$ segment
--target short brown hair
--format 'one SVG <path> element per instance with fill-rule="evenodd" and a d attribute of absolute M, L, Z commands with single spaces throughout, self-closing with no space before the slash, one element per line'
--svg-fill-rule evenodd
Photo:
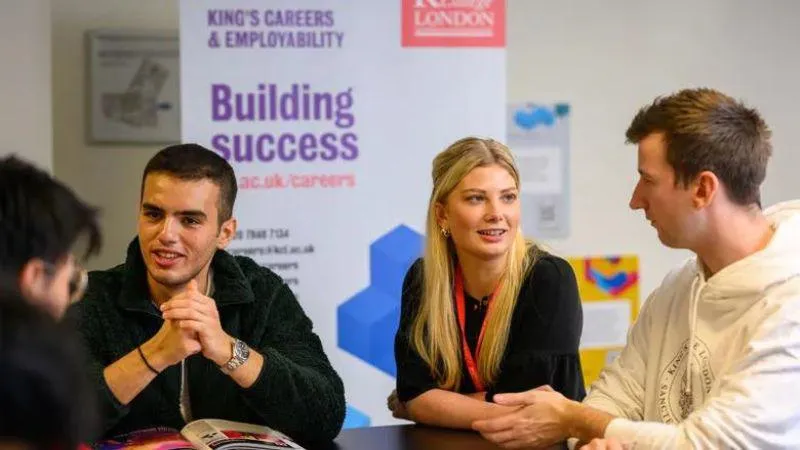
<path fill-rule="evenodd" d="M 685 186 L 702 171 L 711 171 L 720 179 L 732 201 L 741 205 L 760 204 L 760 185 L 765 179 L 767 162 L 772 153 L 771 132 L 758 111 L 718 91 L 707 88 L 685 89 L 671 95 L 657 98 L 650 104 L 639 110 L 626 132 L 627 143 L 638 143 L 652 133 L 663 133 L 667 150 L 667 161 L 676 173 L 676 180 Z"/>
<path fill-rule="evenodd" d="M 140 196 L 144 194 L 144 187 L 147 176 L 152 173 L 162 173 L 186 181 L 210 180 L 219 187 L 220 191 L 218 202 L 218 221 L 219 225 L 231 218 L 238 189 L 234 170 L 226 160 L 213 151 L 198 144 L 188 143 L 186 144 L 177 144 L 166 147 L 153 156 L 147 164 L 143 173 Z"/>

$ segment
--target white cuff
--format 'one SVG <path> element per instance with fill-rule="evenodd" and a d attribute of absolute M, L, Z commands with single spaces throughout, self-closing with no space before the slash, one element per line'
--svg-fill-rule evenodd
<path fill-rule="evenodd" d="M 641 445 L 645 448 L 650 448 L 654 447 L 663 448 L 675 448 L 679 434 L 678 428 L 674 425 L 655 422 L 637 422 L 621 418 L 616 418 L 609 423 L 604 434 L 604 438 L 614 438 L 623 443 L 636 443 Z"/>

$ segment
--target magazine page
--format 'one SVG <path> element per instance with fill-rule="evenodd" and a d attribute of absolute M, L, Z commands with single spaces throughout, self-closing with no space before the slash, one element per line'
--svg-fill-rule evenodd
<path fill-rule="evenodd" d="M 193 443 L 198 448 L 217 450 L 242 449 L 265 450 L 304 449 L 284 434 L 265 426 L 213 419 L 194 421 L 183 428 L 182 433 L 186 439 Z"/>
<path fill-rule="evenodd" d="M 122 449 L 145 450 L 195 450 L 195 447 L 188 441 L 176 430 L 168 428 L 160 427 L 140 430 L 129 433 L 107 440 L 101 441 L 92 446 L 93 449 L 100 450 L 117 450 Z"/>

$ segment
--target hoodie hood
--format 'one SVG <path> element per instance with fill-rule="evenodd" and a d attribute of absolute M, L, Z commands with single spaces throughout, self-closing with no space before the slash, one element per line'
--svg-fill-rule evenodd
<path fill-rule="evenodd" d="M 773 227 L 775 231 L 770 241 L 765 248 L 728 266 L 707 280 L 709 300 L 716 298 L 727 301 L 742 296 L 750 297 L 763 292 L 771 287 L 784 282 L 800 274 L 800 201 L 794 200 L 773 205 L 763 212 Z"/>
<path fill-rule="evenodd" d="M 764 213 L 774 230 L 771 240 L 763 249 L 724 268 L 707 280 L 703 279 L 701 264 L 697 256 L 691 268 L 693 273 L 689 289 L 689 348 L 693 353 L 698 333 L 698 321 L 703 322 L 713 319 L 718 327 L 731 322 L 747 311 L 756 302 L 764 298 L 765 292 L 771 288 L 782 284 L 800 275 L 800 201 L 790 201 L 777 204 L 767 209 Z M 694 369 L 693 356 L 687 360 L 687 367 L 684 377 L 684 391 L 686 396 L 691 396 L 693 388 L 692 374 Z"/>

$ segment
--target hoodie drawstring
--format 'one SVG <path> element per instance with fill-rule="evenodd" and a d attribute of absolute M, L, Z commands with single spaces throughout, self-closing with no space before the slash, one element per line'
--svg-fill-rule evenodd
<path fill-rule="evenodd" d="M 692 370 L 693 354 L 693 349 L 695 340 L 696 326 L 699 302 L 698 299 L 701 289 L 697 287 L 701 279 L 699 273 L 693 280 L 691 287 L 691 294 L 689 306 L 689 339 L 687 355 L 687 368 L 685 374 L 685 394 L 691 395 L 692 389 L 692 378 L 691 374 Z"/>

